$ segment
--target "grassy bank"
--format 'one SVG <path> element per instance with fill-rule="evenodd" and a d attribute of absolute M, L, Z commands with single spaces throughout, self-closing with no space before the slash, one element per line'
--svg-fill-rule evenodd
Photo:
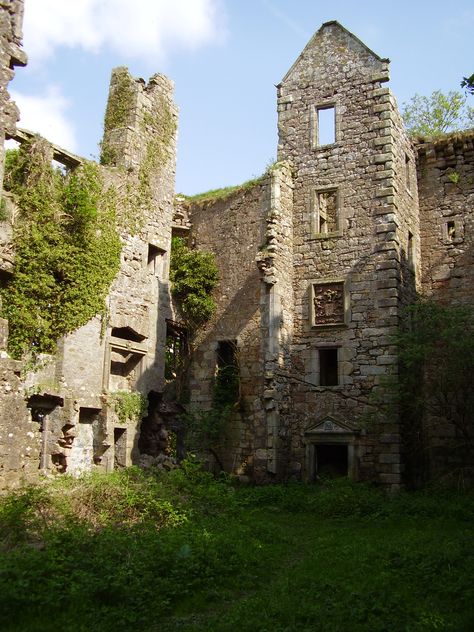
<path fill-rule="evenodd" d="M 301 630 L 344 631 L 469 631 L 474 629 L 474 510 L 473 495 L 441 492 L 406 494 L 387 499 L 379 490 L 339 480 L 319 487 L 299 485 L 235 489 L 227 480 L 215 481 L 191 463 L 185 469 L 158 476 L 131 469 L 108 475 L 93 475 L 77 481 L 65 478 L 34 488 L 29 488 L 3 498 L 0 507 L 0 629 L 7 631 L 38 632 L 61 629 L 68 631 L 146 631 L 197 630 L 297 632 Z"/>

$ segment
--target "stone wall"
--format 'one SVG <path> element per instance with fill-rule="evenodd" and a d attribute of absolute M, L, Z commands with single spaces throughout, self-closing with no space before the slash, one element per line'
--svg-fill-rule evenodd
<path fill-rule="evenodd" d="M 374 421 L 364 427 L 359 423 L 369 410 L 366 405 L 384 377 L 396 374 L 396 361 L 390 337 L 396 332 L 400 274 L 396 225 L 407 218 L 405 195 L 397 190 L 398 155 L 408 143 L 397 132 L 393 98 L 380 84 L 388 80 L 388 61 L 380 58 L 337 23 L 326 23 L 315 35 L 278 87 L 279 130 L 279 157 L 290 161 L 294 171 L 294 335 L 292 343 L 292 377 L 291 450 L 296 467 L 312 480 L 318 443 L 337 444 L 337 432 L 344 432 L 351 448 L 349 469 L 353 475 L 362 478 L 374 478 L 395 488 L 400 482 L 400 453 L 398 424 L 396 418 L 382 428 Z M 319 142 L 321 111 L 334 110 L 334 136 L 329 143 Z M 328 353 L 337 354 L 337 384 L 325 385 L 321 364 Z M 318 429 L 327 417 L 330 421 L 328 435 L 320 434 Z"/>
<path fill-rule="evenodd" d="M 454 134 L 432 142 L 421 142 L 417 143 L 418 165 L 418 185 L 420 204 L 420 216 L 422 287 L 423 294 L 445 305 L 474 307 L 474 131 Z M 425 464 L 428 476 L 434 477 L 458 471 L 459 466 L 470 465 L 463 460 L 462 447 L 467 439 L 460 430 L 446 420 L 437 418 L 433 413 L 439 408 L 435 405 L 427 408 L 420 425 L 425 455 Z M 468 434 L 472 431 L 468 424 Z"/>
<path fill-rule="evenodd" d="M 110 288 L 105 311 L 59 341 L 56 355 L 42 355 L 34 362 L 12 360 L 7 354 L 8 322 L 0 318 L 0 488 L 35 480 L 39 473 L 81 473 L 95 466 L 108 470 L 138 462 L 140 449 L 151 462 L 167 451 L 169 430 L 177 434 L 179 454 L 184 454 L 183 407 L 164 375 L 167 331 L 180 336 L 179 310 L 170 301 L 169 270 L 171 234 L 185 237 L 191 246 L 215 253 L 220 277 L 215 293 L 218 311 L 194 339 L 189 374 L 189 409 L 211 409 L 220 348 L 227 346 L 235 353 L 239 370 L 240 395 L 214 453 L 215 463 L 256 482 L 296 479 L 314 480 L 328 471 L 376 481 L 395 491 L 403 480 L 406 445 L 412 441 L 389 398 L 398 377 L 398 356 L 394 340 L 403 310 L 420 293 L 445 303 L 474 305 L 473 209 L 474 193 L 474 136 L 471 132 L 413 145 L 407 137 L 394 97 L 383 84 L 389 80 L 388 63 L 335 21 L 327 23 L 315 34 L 278 87 L 278 161 L 260 180 L 223 195 L 195 201 L 174 195 L 177 114 L 171 81 L 158 73 L 147 82 L 133 78 L 125 67 L 113 70 L 101 149 L 101 172 L 107 187 L 114 187 L 118 208 L 118 225 L 122 246 L 120 270 Z M 7 135 L 23 143 L 32 133 L 14 128 L 18 113 L 6 90 L 15 66 L 27 63 L 20 48 L 23 1 L 0 2 L 0 141 Z M 3 194 L 6 219 L 0 222 L 0 281 L 6 283 L 14 270 L 13 227 L 17 210 L 11 195 Z M 113 402 L 136 392 L 150 401 L 142 441 L 138 420 L 121 420 Z M 45 141 L 46 152 L 72 170 L 85 160 Z M 434 439 L 446 447 L 456 434 L 446 422 Z"/>
<path fill-rule="evenodd" d="M 474 305 L 474 295 L 472 282 L 474 277 L 473 239 L 474 227 L 474 133 L 467 132 L 459 134 L 453 134 L 438 141 L 417 144 L 418 164 L 418 184 L 420 203 L 422 288 L 423 294 L 449 303 Z"/>
<path fill-rule="evenodd" d="M 117 72 L 126 77 L 134 98 L 121 106 L 129 109 L 126 127 L 106 128 L 105 137 L 114 136 L 114 163 L 100 167 L 107 187 L 114 187 L 122 247 L 120 271 L 112 284 L 107 301 L 107 313 L 96 317 L 59 341 L 56 355 L 43 357 L 33 368 L 9 359 L 1 360 L 3 372 L 2 417 L 0 424 L 0 450 L 4 457 L 0 480 L 0 486 L 33 479 L 40 473 L 66 472 L 78 475 L 96 465 L 108 470 L 138 462 L 139 420 L 120 421 L 115 410 L 114 393 L 139 393 L 146 398 L 149 392 L 163 390 L 166 319 L 171 316 L 168 280 L 174 189 L 177 111 L 172 99 L 173 84 L 161 75 L 155 75 L 148 84 L 132 78 L 124 68 L 112 74 L 112 88 Z M 71 155 L 52 145 L 49 152 L 69 169 L 83 160 L 76 156 L 71 166 Z M 6 348 L 7 329 L 6 325 L 2 348 Z M 28 133 L 15 134 L 21 141 Z M 5 230 L 7 243 L 12 233 Z"/>
<path fill-rule="evenodd" d="M 2 147 L 5 139 L 5 132 L 13 133 L 19 116 L 17 106 L 10 98 L 8 91 L 8 84 L 13 79 L 15 66 L 25 66 L 27 59 L 25 52 L 21 49 L 23 15 L 24 5 L 23 0 L 8 0 L 0 2 L 0 143 Z M 0 189 L 3 182 L 3 151 L 0 160 Z"/>
<path fill-rule="evenodd" d="M 240 373 L 241 405 L 228 424 L 218 457 L 227 469 L 245 473 L 253 467 L 251 456 L 253 445 L 265 431 L 265 415 L 261 399 L 264 387 L 262 327 L 260 305 L 262 284 L 256 258 L 265 237 L 266 226 L 264 220 L 270 208 L 270 186 L 268 176 L 250 189 L 239 191 L 222 200 L 199 204 L 191 204 L 188 212 L 192 223 L 191 242 L 200 250 L 214 252 L 219 271 L 219 283 L 215 291 L 217 306 L 216 314 L 196 339 L 190 376 L 190 403 L 192 408 L 209 409 L 212 403 L 212 392 L 217 363 L 216 353 L 219 341 L 234 341 Z"/>

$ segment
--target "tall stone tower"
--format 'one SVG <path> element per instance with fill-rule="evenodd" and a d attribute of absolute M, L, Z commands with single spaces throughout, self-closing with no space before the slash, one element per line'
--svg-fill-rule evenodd
<path fill-rule="evenodd" d="M 415 158 L 389 89 L 381 85 L 389 80 L 389 60 L 381 58 L 337 22 L 327 22 L 315 34 L 278 87 L 279 159 L 291 163 L 294 175 L 294 200 L 293 205 L 294 247 L 293 260 L 294 322 L 292 375 L 301 381 L 293 385 L 293 412 L 288 422 L 292 456 L 303 468 L 307 478 L 312 480 L 325 466 L 345 469 L 356 477 L 376 477 L 380 482 L 397 487 L 402 472 L 399 424 L 393 410 L 388 416 L 369 402 L 376 391 L 382 397 L 384 380 L 396 380 L 398 367 L 393 337 L 397 330 L 399 310 L 415 291 L 419 233 L 418 229 Z M 360 420 L 372 410 L 372 422 L 362 425 Z"/>

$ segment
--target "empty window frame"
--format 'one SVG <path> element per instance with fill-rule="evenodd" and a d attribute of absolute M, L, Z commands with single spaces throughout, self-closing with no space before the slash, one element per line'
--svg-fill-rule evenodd
<path fill-rule="evenodd" d="M 313 122 L 313 147 L 319 147 L 334 144 L 336 141 L 336 109 L 334 104 L 327 104 L 329 105 L 316 106 L 314 110 Z"/>
<path fill-rule="evenodd" d="M 216 353 L 216 372 L 214 386 L 213 401 L 214 405 L 221 406 L 231 405 L 238 401 L 240 392 L 240 386 L 239 369 L 237 351 L 237 342 L 233 340 L 218 341 Z"/>
<path fill-rule="evenodd" d="M 313 229 L 316 237 L 332 236 L 339 231 L 340 222 L 339 221 L 339 214 L 340 198 L 338 188 L 334 188 L 323 189 L 315 191 L 313 205 Z"/>
<path fill-rule="evenodd" d="M 338 352 L 338 348 L 326 348 L 318 350 L 319 362 L 319 386 L 335 386 L 339 385 L 339 373 Z"/>

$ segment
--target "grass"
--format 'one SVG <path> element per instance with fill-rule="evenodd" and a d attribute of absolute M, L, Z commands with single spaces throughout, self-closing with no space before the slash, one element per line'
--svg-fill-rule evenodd
<path fill-rule="evenodd" d="M 239 185 L 225 187 L 211 190 L 190 196 L 183 196 L 188 203 L 202 205 L 220 200 L 226 199 L 237 193 L 241 193 L 248 190 L 261 183 L 262 179 L 266 174 L 257 178 L 251 179 Z"/>
<path fill-rule="evenodd" d="M 38 487 L 30 487 L 4 497 L 0 505 L 0 629 L 7 632 L 90 631 L 257 631 L 288 632 L 307 631 L 416 632 L 438 631 L 467 632 L 474 629 L 474 506 L 472 493 L 424 492 L 386 498 L 379 490 L 341 480 L 319 486 L 294 485 L 259 488 L 235 488 L 228 479 L 216 481 L 189 462 L 183 469 L 166 474 L 145 474 L 133 468 L 108 475 L 94 475 L 75 481 L 66 477 Z"/>

